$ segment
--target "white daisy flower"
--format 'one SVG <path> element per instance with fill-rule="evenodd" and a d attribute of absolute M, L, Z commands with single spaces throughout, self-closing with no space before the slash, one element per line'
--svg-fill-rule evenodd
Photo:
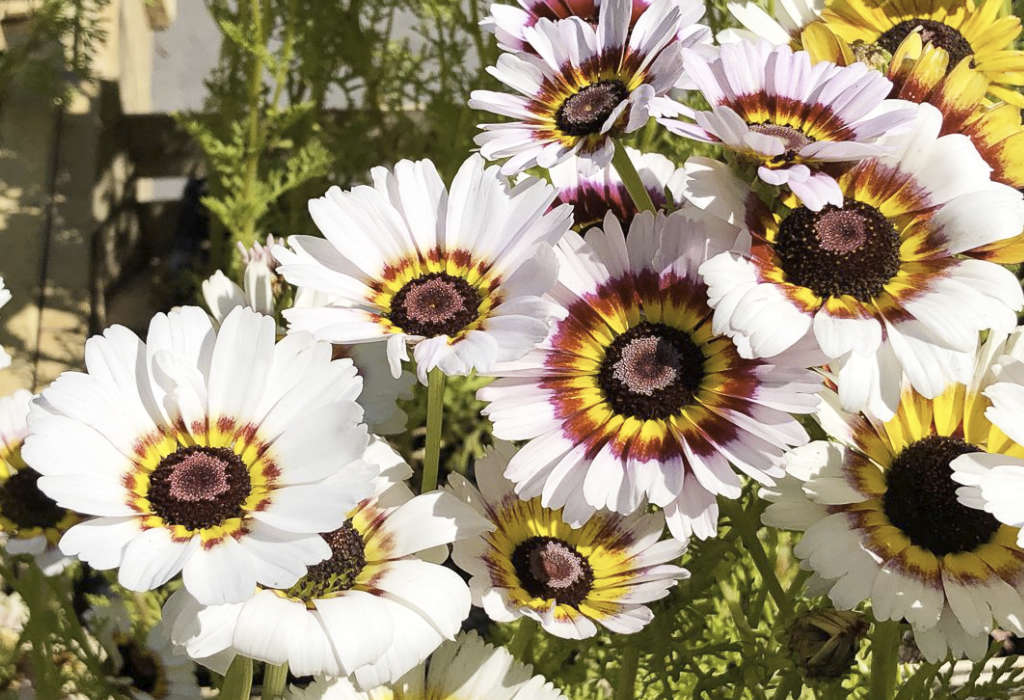
<path fill-rule="evenodd" d="M 717 198 L 722 200 L 707 210 L 734 209 L 730 220 L 744 223 L 754 238 L 749 253 L 730 252 L 713 257 L 699 269 L 709 289 L 715 331 L 732 337 L 744 357 L 772 357 L 808 338 L 821 349 L 838 381 L 840 399 L 848 410 L 866 409 L 883 418 L 894 415 L 902 371 L 921 394 L 933 399 L 952 381 L 967 381 L 979 331 L 1008 331 L 1016 326 L 1016 313 L 1024 304 L 1020 284 L 1008 269 L 983 259 L 988 245 L 1018 235 L 1024 226 L 1024 196 L 1013 188 L 989 180 L 989 169 L 965 135 L 938 136 L 943 117 L 933 106 L 922 103 L 912 129 L 880 140 L 892 153 L 860 161 L 837 180 L 845 199 L 841 210 L 829 204 L 816 213 L 803 206 L 782 214 L 770 214 L 753 195 L 738 195 L 744 188 L 724 166 L 702 161 L 692 181 L 701 194 L 690 199 L 699 206 Z"/>
<path fill-rule="evenodd" d="M 1017 529 L 1017 546 L 1024 550 L 1024 508 L 1024 424 L 1022 408 L 1024 400 L 1024 331 L 1018 327 L 1000 349 L 1007 352 L 993 364 L 991 382 L 982 393 L 991 402 L 985 410 L 985 419 L 992 424 L 987 451 L 965 454 L 952 461 L 953 480 L 964 485 L 957 489 L 958 500 L 963 505 L 989 513 L 999 522 Z M 985 403 L 979 402 L 979 410 Z"/>
<path fill-rule="evenodd" d="M 522 31 L 532 53 L 504 54 L 488 72 L 520 94 L 479 90 L 472 92 L 469 107 L 513 118 L 513 122 L 480 125 L 485 130 L 475 138 L 483 156 L 490 160 L 508 158 L 501 169 L 509 175 L 537 165 L 547 169 L 571 155 L 582 156 L 602 168 L 610 163 L 616 146 L 613 139 L 644 127 L 652 113 L 677 112 L 679 105 L 666 96 L 682 75 L 680 44 L 677 40 L 682 14 L 673 0 L 654 0 L 630 32 L 632 9 L 631 0 L 609 0 L 601 3 L 596 27 L 575 16 L 555 22 L 544 18 Z"/>
<path fill-rule="evenodd" d="M 0 275 L 0 309 L 9 302 L 12 296 L 10 290 L 5 287 L 3 277 Z M 8 353 L 0 346 L 0 370 L 7 367 L 11 364 L 11 359 Z"/>
<path fill-rule="evenodd" d="M 551 168 L 548 173 L 557 191 L 556 203 L 573 204 L 574 229 L 581 232 L 595 225 L 600 226 L 609 210 L 627 228 L 638 211 L 621 178 L 612 166 L 594 169 L 583 159 L 573 156 Z M 686 174 L 664 156 L 657 153 L 644 153 L 626 146 L 627 153 L 656 208 L 667 211 L 674 211 L 686 203 L 681 191 Z"/>
<path fill-rule="evenodd" d="M 500 49 L 510 52 L 533 52 L 526 30 L 544 19 L 555 21 L 572 17 L 577 17 L 592 26 L 597 27 L 600 11 L 601 0 L 517 0 L 519 7 L 509 4 L 491 4 L 490 15 L 481 22 L 481 26 L 495 34 Z M 681 10 L 680 29 L 676 39 L 684 46 L 711 42 L 711 33 L 709 28 L 698 23 L 705 13 L 704 3 L 697 0 L 670 0 Z M 630 32 L 643 15 L 657 0 L 632 0 L 632 9 L 629 25 Z"/>
<path fill-rule="evenodd" d="M 455 641 L 442 644 L 426 663 L 421 664 L 390 685 L 377 687 L 366 691 L 360 691 L 346 678 L 322 678 L 304 689 L 292 688 L 288 696 L 289 700 L 420 700 L 428 699 L 461 700 L 565 700 L 565 696 L 540 675 L 532 675 L 532 667 L 516 661 L 506 649 L 485 643 L 474 631 L 461 633 Z"/>
<path fill-rule="evenodd" d="M 580 529 L 571 528 L 559 511 L 543 507 L 540 497 L 521 501 L 514 491 L 514 485 L 502 476 L 515 450 L 513 444 L 501 441 L 475 465 L 476 486 L 457 473 L 449 474 L 448 490 L 474 507 L 494 525 L 494 530 L 454 544 L 453 561 L 471 576 L 470 585 L 474 604 L 483 608 L 495 622 L 509 622 L 525 616 L 538 622 L 548 633 L 561 638 L 580 639 L 595 636 L 599 625 L 619 634 L 637 633 L 653 619 L 653 613 L 644 603 L 664 598 L 677 581 L 689 577 L 687 570 L 670 563 L 680 559 L 687 546 L 671 538 L 660 542 L 665 523 L 662 513 L 646 514 L 641 511 L 625 516 L 606 511 L 595 512 Z"/>
<path fill-rule="evenodd" d="M 58 575 L 73 560 L 60 551 L 58 543 L 62 535 L 81 519 L 76 513 L 60 507 L 38 488 L 40 474 L 26 465 L 21 453 L 23 444 L 29 431 L 27 419 L 33 395 L 25 390 L 20 390 L 0 399 L 0 536 L 3 548 L 11 555 L 30 554 L 45 575 Z"/>
<path fill-rule="evenodd" d="M 398 405 L 399 399 L 411 399 L 415 377 L 404 370 L 397 378 L 392 376 L 385 347 L 381 344 L 365 344 L 354 346 L 333 346 L 333 359 L 347 357 L 353 362 L 363 382 L 363 388 L 356 401 L 364 410 L 364 421 L 373 433 L 384 436 L 405 430 L 407 415 Z M 202 284 L 204 301 L 218 325 L 232 309 L 242 306 L 276 318 L 276 310 L 273 291 L 276 275 L 277 262 L 270 255 L 270 247 L 278 243 L 273 236 L 268 236 L 266 247 L 256 244 L 250 249 L 239 246 L 243 260 L 246 264 L 243 280 L 245 289 L 239 287 L 219 270 Z M 331 297 L 307 287 L 296 291 L 293 308 L 308 308 L 330 304 Z"/>
<path fill-rule="evenodd" d="M 377 469 L 361 460 L 369 438 L 356 400 L 362 384 L 349 360 L 331 361 L 331 347 L 300 333 L 275 344 L 274 319 L 242 308 L 232 310 L 217 333 L 205 311 L 197 307 L 185 307 L 153 317 L 145 343 L 125 327 L 114 326 L 86 341 L 86 373 L 64 372 L 33 404 L 29 417 L 30 434 L 21 451 L 26 462 L 42 474 L 38 487 L 62 507 L 98 517 L 75 525 L 61 538 L 61 549 L 99 569 L 118 568 L 118 582 L 132 591 L 150 590 L 182 572 L 185 587 L 198 598 L 211 603 L 246 600 L 256 584 L 287 588 L 331 552 L 319 533 L 340 527 L 349 508 L 368 495 Z"/>
<path fill-rule="evenodd" d="M 791 413 L 808 413 L 816 408 L 820 378 L 805 369 L 814 360 L 799 351 L 766 361 L 741 359 L 729 338 L 714 333 L 706 289 L 696 270 L 708 257 L 734 246 L 739 229 L 716 219 L 695 220 L 683 211 L 668 215 L 643 212 L 634 218 L 627 238 L 613 215 L 606 216 L 604 230 L 590 229 L 585 240 L 570 232 L 559 245 L 560 281 L 550 294 L 562 308 L 559 321 L 539 348 L 519 362 L 502 365 L 494 371 L 501 378 L 478 392 L 498 439 L 529 441 L 512 457 L 506 474 L 523 500 L 540 497 L 543 507 L 563 510 L 562 516 L 573 526 L 582 525 L 596 509 L 605 508 L 625 515 L 639 509 L 645 497 L 663 510 L 675 538 L 708 537 L 716 533 L 718 510 L 715 495 L 738 498 L 742 485 L 731 464 L 758 481 L 767 482 L 783 473 L 778 461 L 787 447 L 804 443 L 809 437 Z"/>
<path fill-rule="evenodd" d="M 733 16 L 744 28 L 731 28 L 720 31 L 715 37 L 720 44 L 732 43 L 745 40 L 752 41 L 763 39 L 777 45 L 791 45 L 799 42 L 801 32 L 810 24 L 818 20 L 825 4 L 825 0 L 780 0 L 774 4 L 773 14 L 769 15 L 763 8 L 755 3 L 728 2 L 726 7 Z"/>
<path fill-rule="evenodd" d="M 290 587 L 261 587 L 243 603 L 204 607 L 184 591 L 174 593 L 164 607 L 164 618 L 175 644 L 183 646 L 191 657 L 223 673 L 236 652 L 272 664 L 287 663 L 295 675 L 350 675 L 359 688 L 370 688 L 397 680 L 432 653 L 444 639 L 453 639 L 471 609 L 469 589 L 456 572 L 439 564 L 447 558 L 447 544 L 477 534 L 490 525 L 449 493 L 434 492 L 414 497 L 406 485 L 393 480 L 407 478 L 412 472 L 386 444 L 378 440 L 368 458 L 385 466 L 385 475 L 374 482 L 378 496 L 358 503 L 340 527 L 321 536 L 331 553 L 329 558 L 317 565 Z"/>
<path fill-rule="evenodd" d="M 249 249 L 238 243 L 239 252 L 244 265 L 243 274 L 243 287 L 241 287 L 219 270 L 201 284 L 201 288 L 205 303 L 217 322 L 221 323 L 232 309 L 239 306 L 247 307 L 262 314 L 273 316 L 275 312 L 273 285 L 275 275 L 276 263 L 269 251 L 276 243 L 274 236 L 269 235 L 266 240 L 266 246 L 256 243 Z"/>
<path fill-rule="evenodd" d="M 838 408 L 838 396 L 827 391 L 819 417 L 823 428 L 840 442 L 818 441 L 792 451 L 786 458 L 787 477 L 775 487 L 761 489 L 761 496 L 772 502 L 761 518 L 766 525 L 806 531 L 794 550 L 803 567 L 817 574 L 813 586 L 825 590 L 837 608 L 850 609 L 869 601 L 876 620 L 908 620 L 920 649 L 929 661 L 942 660 L 949 652 L 977 659 L 985 654 L 995 624 L 1020 636 L 1024 631 L 1024 551 L 1018 543 L 1018 528 L 1001 523 L 989 513 L 959 503 L 951 464 L 971 452 L 984 449 L 986 461 L 1020 449 L 988 421 L 983 396 L 991 347 L 978 352 L 977 369 L 969 383 L 950 384 L 940 395 L 930 400 L 906 384 L 895 416 L 886 422 L 865 414 L 848 414 Z"/>
<path fill-rule="evenodd" d="M 546 336 L 551 309 L 541 298 L 553 282 L 557 268 L 551 247 L 571 225 L 571 208 L 564 206 L 548 211 L 556 195 L 552 186 L 532 177 L 512 187 L 478 156 L 471 156 L 460 168 L 448 193 L 431 161 L 401 161 L 393 171 L 376 167 L 372 172 L 374 186 L 344 191 L 332 187 L 323 198 L 310 201 L 310 214 L 327 239 L 299 235 L 289 238 L 290 249 L 275 245 L 280 275 L 293 284 L 325 293 L 331 301 L 323 306 L 285 310 L 291 332 L 309 331 L 322 340 L 343 344 L 385 341 L 392 374 L 398 378 L 411 343 L 422 382 L 435 366 L 450 376 L 489 370 L 496 361 L 518 359 Z"/>
<path fill-rule="evenodd" d="M 886 100 L 893 84 L 880 73 L 859 62 L 846 67 L 820 63 L 813 67 L 808 53 L 759 41 L 724 45 L 718 54 L 710 57 L 689 49 L 683 52 L 684 68 L 711 107 L 711 111 L 696 111 L 693 123 L 672 119 L 660 120 L 673 133 L 706 142 L 720 143 L 757 163 L 759 178 L 770 185 L 787 186 L 809 210 L 818 211 L 827 204 L 843 207 L 844 194 L 833 176 L 821 168 L 830 163 L 854 162 L 886 152 L 877 139 L 912 120 L 918 111 L 914 104 L 899 100 Z"/>

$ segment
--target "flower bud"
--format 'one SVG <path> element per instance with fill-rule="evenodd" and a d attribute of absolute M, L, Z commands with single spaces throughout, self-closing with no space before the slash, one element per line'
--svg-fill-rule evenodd
<path fill-rule="evenodd" d="M 788 630 L 788 646 L 794 662 L 804 673 L 807 678 L 827 680 L 841 677 L 849 671 L 854 661 L 860 640 L 867 628 L 867 624 L 860 613 L 823 608 L 809 611 L 799 616 Z"/>

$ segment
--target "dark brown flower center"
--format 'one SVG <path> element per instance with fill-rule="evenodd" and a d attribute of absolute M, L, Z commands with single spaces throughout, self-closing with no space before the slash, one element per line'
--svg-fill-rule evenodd
<path fill-rule="evenodd" d="M 427 337 L 442 335 L 455 336 L 476 318 L 481 300 L 478 292 L 465 279 L 444 273 L 429 273 L 406 283 L 395 295 L 391 304 L 390 320 L 405 333 Z"/>
<path fill-rule="evenodd" d="M 583 136 L 598 133 L 617 105 L 627 98 L 629 93 L 625 85 L 620 80 L 606 80 L 586 86 L 565 100 L 556 113 L 556 125 L 561 132 L 573 136 Z"/>
<path fill-rule="evenodd" d="M 950 58 L 947 71 L 952 69 L 963 59 L 974 54 L 973 49 L 970 44 L 959 31 L 941 22 L 929 19 L 915 19 L 903 21 L 881 34 L 876 43 L 890 53 L 894 53 L 907 36 L 916 31 L 920 31 L 921 39 L 924 44 L 931 44 L 943 49 L 948 53 Z"/>
<path fill-rule="evenodd" d="M 308 568 L 307 574 L 303 577 L 287 591 L 289 596 L 307 601 L 351 589 L 366 564 L 364 539 L 352 524 L 351 520 L 347 520 L 341 527 L 334 531 L 321 535 L 329 545 L 332 553 L 329 558 Z"/>
<path fill-rule="evenodd" d="M 194 446 L 181 449 L 163 459 L 150 476 L 147 497 L 155 513 L 168 523 L 194 530 L 216 526 L 229 519 L 243 516 L 242 507 L 252 488 L 248 470 L 240 458 L 231 449 Z"/>
<path fill-rule="evenodd" d="M 23 468 L 13 474 L 0 485 L 0 514 L 12 521 L 20 529 L 55 527 L 66 516 L 67 510 L 60 507 L 40 490 L 37 485 L 39 474 L 30 468 Z"/>
<path fill-rule="evenodd" d="M 791 158 L 795 153 L 805 146 L 814 141 L 799 130 L 792 127 L 783 125 L 768 122 L 759 124 L 749 124 L 750 130 L 756 133 L 778 138 L 784 142 L 785 155 Z"/>
<path fill-rule="evenodd" d="M 892 223 L 872 206 L 848 199 L 841 210 L 829 204 L 816 213 L 800 206 L 781 223 L 774 247 L 787 281 L 808 288 L 821 297 L 849 295 L 866 302 L 878 295 L 899 269 L 899 237 Z"/>
<path fill-rule="evenodd" d="M 704 355 L 686 332 L 661 324 L 655 324 L 644 321 L 617 337 L 608 348 L 598 375 L 598 382 L 615 413 L 645 419 L 663 419 L 675 414 L 684 406 L 691 403 L 703 377 Z"/>
<path fill-rule="evenodd" d="M 512 563 L 521 585 L 531 596 L 547 599 L 554 599 L 558 604 L 577 605 L 584 600 L 591 590 L 594 578 L 590 563 L 570 544 L 560 539 L 548 537 L 532 537 L 518 544 L 512 555 Z"/>
<path fill-rule="evenodd" d="M 975 550 L 979 545 L 989 542 L 999 527 L 999 523 L 991 514 L 959 504 L 956 495 L 958 485 L 951 477 L 950 461 L 961 455 L 979 450 L 975 447 L 957 438 L 932 435 L 906 446 L 896 457 L 886 474 L 886 491 L 883 497 L 883 509 L 890 522 L 907 536 L 913 544 L 928 550 L 937 556 Z"/>

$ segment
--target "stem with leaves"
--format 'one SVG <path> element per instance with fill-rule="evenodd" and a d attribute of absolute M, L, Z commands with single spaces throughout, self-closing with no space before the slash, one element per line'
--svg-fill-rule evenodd
<path fill-rule="evenodd" d="M 744 545 L 751 557 L 779 610 L 781 615 L 785 617 L 792 617 L 795 611 L 793 601 L 783 588 L 776 574 L 774 565 L 769 559 L 757 534 L 759 524 L 752 519 L 749 512 L 744 509 L 741 501 L 719 499 L 719 507 L 723 514 L 728 516 L 732 525 L 739 533 Z"/>
<path fill-rule="evenodd" d="M 243 200 L 248 201 L 251 195 L 251 189 L 257 182 L 260 157 L 260 138 L 261 94 L 263 86 L 264 56 L 263 51 L 254 51 L 251 57 L 252 63 L 249 74 L 248 95 L 248 127 L 247 150 L 243 183 Z M 252 30 L 259 45 L 265 44 L 263 29 L 263 12 L 260 0 L 250 0 L 249 4 L 250 18 Z M 250 244 L 255 238 L 256 218 L 250 215 L 242 223 L 240 233 L 243 244 Z"/>

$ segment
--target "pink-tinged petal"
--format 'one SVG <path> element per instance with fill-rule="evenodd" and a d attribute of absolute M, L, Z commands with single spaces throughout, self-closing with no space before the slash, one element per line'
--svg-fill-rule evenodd
<path fill-rule="evenodd" d="M 797 178 L 791 177 L 788 184 L 790 188 L 806 207 L 813 211 L 820 211 L 825 205 L 832 205 L 841 208 L 844 202 L 844 195 L 837 181 L 829 175 L 823 172 L 806 173 L 801 172 Z"/>

